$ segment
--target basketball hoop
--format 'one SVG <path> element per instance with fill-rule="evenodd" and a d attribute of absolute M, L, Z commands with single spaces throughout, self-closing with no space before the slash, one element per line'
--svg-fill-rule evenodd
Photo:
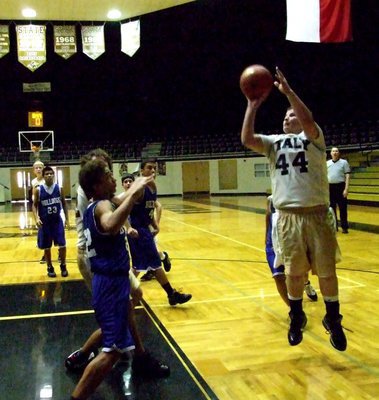
<path fill-rule="evenodd" d="M 40 153 L 42 145 L 41 142 L 31 141 L 30 143 L 32 155 L 32 159 L 35 161 L 40 160 Z"/>

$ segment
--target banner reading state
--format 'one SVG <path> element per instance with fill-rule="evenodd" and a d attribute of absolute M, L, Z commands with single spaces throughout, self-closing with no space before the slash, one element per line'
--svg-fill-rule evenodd
<path fill-rule="evenodd" d="M 9 29 L 8 25 L 0 25 L 0 58 L 9 53 L 10 49 L 9 34 Z"/>
<path fill-rule="evenodd" d="M 104 26 L 81 26 L 83 53 L 94 60 L 96 59 L 105 52 Z"/>
<path fill-rule="evenodd" d="M 58 25 L 54 27 L 54 51 L 59 55 L 65 59 L 67 59 L 73 55 L 76 54 L 77 50 L 76 33 L 74 25 L 66 25 L 62 26 Z"/>
<path fill-rule="evenodd" d="M 46 25 L 31 25 L 16 25 L 17 46 L 18 54 L 18 61 L 33 72 L 46 62 Z"/>

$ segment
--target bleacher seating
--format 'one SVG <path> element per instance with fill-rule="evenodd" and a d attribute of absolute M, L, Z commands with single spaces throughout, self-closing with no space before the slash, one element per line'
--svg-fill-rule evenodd
<path fill-rule="evenodd" d="M 349 194 L 348 198 L 350 203 L 362 203 L 372 205 L 379 205 L 379 150 L 368 149 L 364 151 L 356 152 L 349 154 L 347 158 L 352 169 L 352 174 L 350 180 Z"/>
<path fill-rule="evenodd" d="M 374 166 L 370 167 L 359 168 L 355 169 L 353 173 L 350 181 L 349 194 L 349 201 L 355 201 L 367 203 L 374 203 L 379 204 L 379 166 Z"/>
<path fill-rule="evenodd" d="M 239 132 L 226 132 L 204 135 L 196 134 L 185 136 L 154 136 L 154 142 L 160 144 L 156 147 L 157 157 L 163 160 L 199 159 L 221 158 L 245 156 L 251 156 L 252 152 L 241 145 Z M 60 142 L 56 139 L 54 151 L 50 153 L 51 161 L 60 164 L 69 164 L 78 163 L 81 156 L 91 149 L 99 146 L 110 153 L 115 161 L 139 161 L 146 150 L 148 145 L 152 145 L 148 138 L 142 137 L 134 140 L 122 139 L 113 139 L 86 141 L 74 141 Z M 324 134 L 328 150 L 333 146 L 338 146 L 343 152 L 370 151 L 379 147 L 379 120 L 375 121 L 365 121 L 361 123 L 333 124 L 323 126 Z M 17 147 L 3 144 L 0 150 L 0 165 L 27 165 L 31 163 L 27 153 L 20 153 Z M 278 134 L 280 130 L 270 130 L 262 133 L 269 134 Z"/>

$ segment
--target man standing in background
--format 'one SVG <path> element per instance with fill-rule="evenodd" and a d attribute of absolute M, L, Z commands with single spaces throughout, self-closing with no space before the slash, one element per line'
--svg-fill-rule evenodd
<path fill-rule="evenodd" d="M 336 210 L 338 204 L 340 223 L 342 229 L 342 233 L 348 234 L 347 204 L 347 199 L 351 172 L 349 164 L 346 160 L 340 158 L 340 153 L 338 147 L 333 147 L 330 153 L 332 158 L 327 161 L 327 165 L 330 197 L 330 205 L 333 209 L 336 216 L 336 222 L 337 220 L 337 215 Z M 336 228 L 338 231 L 338 224 Z"/>

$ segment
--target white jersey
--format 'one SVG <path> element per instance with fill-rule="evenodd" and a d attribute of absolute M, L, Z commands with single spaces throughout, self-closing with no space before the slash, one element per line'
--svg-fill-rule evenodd
<path fill-rule="evenodd" d="M 89 203 L 88 199 L 84 192 L 84 190 L 80 187 L 82 186 L 78 186 L 77 191 L 77 201 L 75 217 L 76 217 L 76 226 L 78 238 L 77 245 L 77 247 L 84 249 L 86 248 L 86 239 L 84 234 L 83 221 L 83 216 L 86 209 Z"/>
<path fill-rule="evenodd" d="M 45 183 L 45 182 L 44 178 L 39 179 L 36 177 L 31 181 L 32 193 L 32 203 L 34 200 L 34 188 L 38 187 L 43 184 Z"/>
<path fill-rule="evenodd" d="M 311 207 L 319 205 L 329 205 L 329 194 L 326 163 L 326 148 L 324 138 L 321 130 L 319 127 L 319 137 L 315 140 L 311 141 L 307 139 L 304 132 L 297 134 L 259 135 L 262 140 L 264 147 L 264 154 L 269 158 L 273 197 L 273 204 L 276 209 L 287 209 L 301 207 Z"/>
<path fill-rule="evenodd" d="M 41 185 L 45 183 L 45 182 L 44 178 L 38 179 L 36 176 L 33 180 L 32 178 L 31 184 L 32 188 L 34 188 Z"/>

